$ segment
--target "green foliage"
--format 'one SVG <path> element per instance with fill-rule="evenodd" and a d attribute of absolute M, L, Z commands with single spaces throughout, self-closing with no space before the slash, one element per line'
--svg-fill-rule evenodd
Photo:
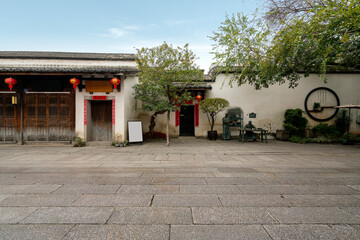
<path fill-rule="evenodd" d="M 313 127 L 312 130 L 315 136 L 322 137 L 336 139 L 341 135 L 335 126 L 330 126 L 326 123 L 319 123 L 319 124 Z"/>
<path fill-rule="evenodd" d="M 300 109 L 287 109 L 285 112 L 284 129 L 290 132 L 290 137 L 292 136 L 296 136 L 303 137 L 305 134 L 305 129 L 307 125 L 307 119 L 303 117 L 302 116 L 302 110 Z"/>
<path fill-rule="evenodd" d="M 218 113 L 222 111 L 227 107 L 229 106 L 229 102 L 225 99 L 221 98 L 207 98 L 200 102 L 200 107 L 207 115 L 211 130 L 212 132 L 213 130 L 214 125 L 215 121 L 215 118 Z"/>
<path fill-rule="evenodd" d="M 349 131 L 350 124 L 351 120 L 348 114 L 348 111 L 344 109 L 341 109 L 337 115 L 337 117 L 335 121 L 335 125 L 340 134 L 343 134 Z"/>
<path fill-rule="evenodd" d="M 83 141 L 83 138 L 79 137 L 80 136 L 75 136 L 74 140 L 75 142 L 74 147 L 82 147 L 86 146 L 86 142 Z"/>
<path fill-rule="evenodd" d="M 301 144 L 309 142 L 309 139 L 299 136 L 291 136 L 289 139 L 290 142 L 298 143 Z"/>
<path fill-rule="evenodd" d="M 140 110 L 146 112 L 151 112 L 153 115 L 150 123 L 149 130 L 151 133 L 155 126 L 155 118 L 158 114 L 162 114 L 168 111 L 168 119 L 170 110 L 177 107 L 175 106 L 185 99 L 189 99 L 190 95 L 186 90 L 186 87 L 202 79 L 203 73 L 195 63 L 196 57 L 194 53 L 188 49 L 188 43 L 183 47 L 177 47 L 175 48 L 165 42 L 161 45 L 153 48 L 145 48 L 137 49 L 137 57 L 136 61 L 139 69 L 139 83 L 133 86 L 135 99 L 140 101 L 140 106 L 136 105 L 134 106 L 136 110 Z"/>
<path fill-rule="evenodd" d="M 326 73 L 331 69 L 360 69 L 360 5 L 358 0 L 322 0 L 321 4 L 317 4 L 317 0 L 306 1 L 311 8 L 301 16 L 295 16 L 284 21 L 279 21 L 280 28 L 278 32 L 271 31 L 271 23 L 267 26 L 266 21 L 255 17 L 251 19 L 241 14 L 228 16 L 211 38 L 214 42 L 213 47 L 216 62 L 220 67 L 219 71 L 224 71 L 228 74 L 233 73 L 229 82 L 235 82 L 239 85 L 246 83 L 252 84 L 257 89 L 275 84 L 283 84 L 287 78 L 290 87 L 296 87 L 300 78 L 300 71 L 306 77 L 312 72 L 319 74 L 322 80 L 326 81 Z M 280 7 L 266 14 L 275 14 Z"/>

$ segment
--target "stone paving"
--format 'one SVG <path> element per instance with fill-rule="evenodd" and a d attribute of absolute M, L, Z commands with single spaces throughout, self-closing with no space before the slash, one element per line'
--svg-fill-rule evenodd
<path fill-rule="evenodd" d="M 106 146 L 75 148 L 64 145 L 0 145 L 0 239 L 157 239 L 304 239 L 360 239 L 360 145 L 353 146 L 310 144 L 305 145 L 272 141 L 268 143 L 240 143 L 234 140 L 211 142 L 203 139 L 181 138 L 172 140 L 171 146 L 166 147 L 164 142 L 158 141 L 121 148 Z"/>

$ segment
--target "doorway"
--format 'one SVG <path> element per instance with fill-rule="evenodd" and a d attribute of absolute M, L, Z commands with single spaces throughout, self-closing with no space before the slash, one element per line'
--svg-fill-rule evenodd
<path fill-rule="evenodd" d="M 90 101 L 91 103 L 91 124 L 90 137 L 90 141 L 111 141 L 112 139 L 112 101 Z"/>
<path fill-rule="evenodd" d="M 195 136 L 194 133 L 194 106 L 192 105 L 182 105 L 180 111 L 180 136 Z"/>

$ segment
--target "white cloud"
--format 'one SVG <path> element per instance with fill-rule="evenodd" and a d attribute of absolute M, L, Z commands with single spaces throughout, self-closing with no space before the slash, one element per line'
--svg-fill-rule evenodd
<path fill-rule="evenodd" d="M 120 28 L 111 28 L 107 31 L 109 31 L 109 36 L 116 38 L 119 38 L 124 36 L 128 34 L 129 34 L 129 32 L 124 30 Z"/>

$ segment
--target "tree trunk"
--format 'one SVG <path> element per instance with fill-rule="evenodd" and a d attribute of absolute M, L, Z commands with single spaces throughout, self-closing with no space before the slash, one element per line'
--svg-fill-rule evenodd
<path fill-rule="evenodd" d="M 157 116 L 157 115 L 165 113 L 165 111 L 161 111 L 159 112 L 155 112 L 151 117 L 150 123 L 149 126 L 149 136 L 152 136 L 154 131 L 155 125 L 156 125 L 155 120 Z"/>
<path fill-rule="evenodd" d="M 214 125 L 215 120 L 214 115 L 211 114 L 210 117 L 211 115 L 211 131 L 213 131 Z"/>
<path fill-rule="evenodd" d="M 166 130 L 166 134 L 167 146 L 171 145 L 170 144 L 169 137 L 169 129 L 170 115 L 170 111 L 168 111 L 167 114 L 167 119 Z"/>

